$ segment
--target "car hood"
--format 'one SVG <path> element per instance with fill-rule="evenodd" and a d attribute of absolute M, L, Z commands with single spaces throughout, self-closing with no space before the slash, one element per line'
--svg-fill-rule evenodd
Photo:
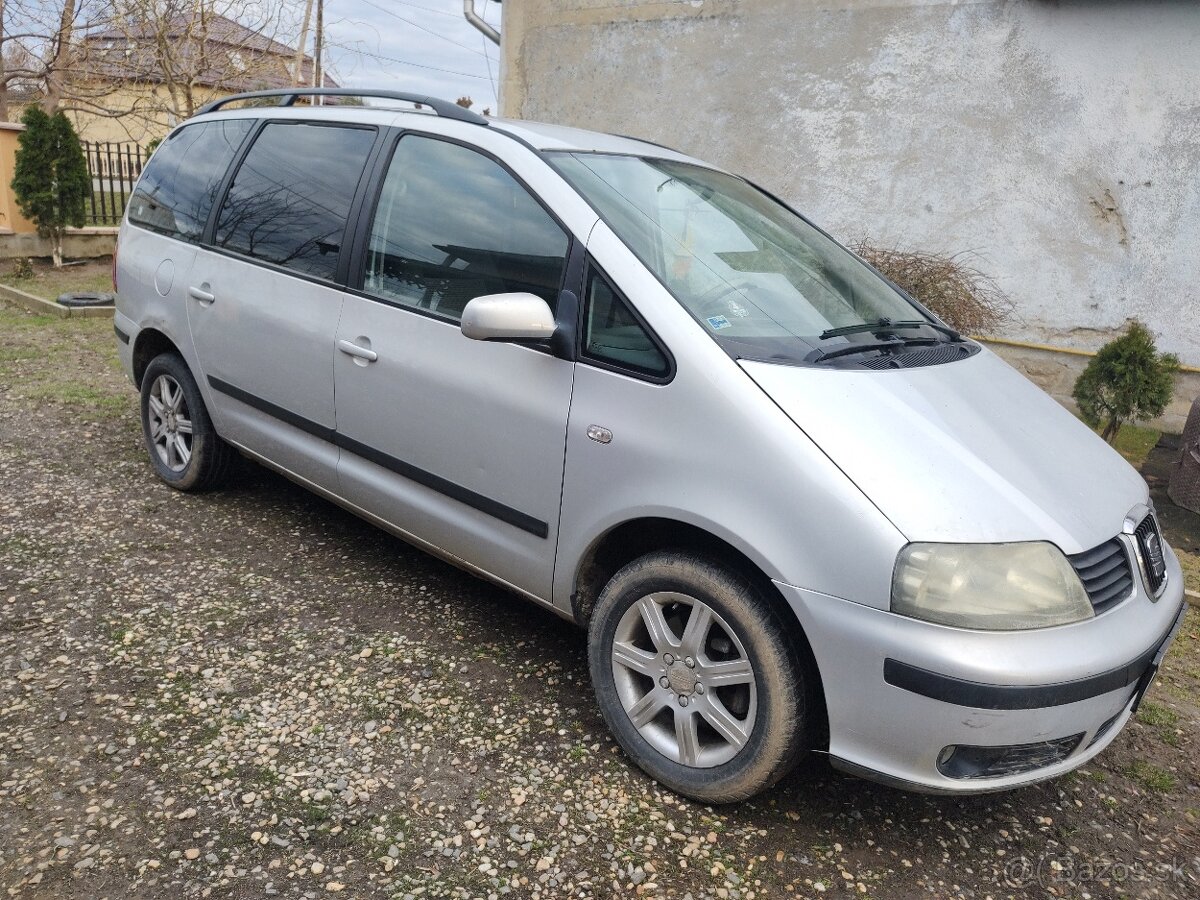
<path fill-rule="evenodd" d="M 1121 456 L 1049 396 L 985 348 L 966 360 L 930 367 L 883 371 L 799 367 L 743 360 L 741 367 L 911 541 L 984 542 L 1050 540 L 1068 554 L 1090 549 L 1120 533 L 1125 516 L 1136 504 L 1149 502 L 1145 481 Z"/>

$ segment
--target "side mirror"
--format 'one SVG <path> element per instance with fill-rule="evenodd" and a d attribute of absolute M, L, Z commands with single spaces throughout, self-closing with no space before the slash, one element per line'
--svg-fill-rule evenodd
<path fill-rule="evenodd" d="M 535 342 L 550 339 L 557 327 L 553 314 L 545 300 L 533 294 L 521 292 L 496 294 L 477 297 L 467 302 L 461 317 L 461 331 L 467 337 L 475 340 Z"/>

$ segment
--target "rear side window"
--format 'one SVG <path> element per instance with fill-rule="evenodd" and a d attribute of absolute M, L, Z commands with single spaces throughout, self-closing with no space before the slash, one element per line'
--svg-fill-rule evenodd
<path fill-rule="evenodd" d="M 585 295 L 585 319 L 583 339 L 583 357 L 620 368 L 655 377 L 666 377 L 670 371 L 670 363 L 665 354 L 620 295 L 599 271 L 590 267 Z"/>
<path fill-rule="evenodd" d="M 324 279 L 334 279 L 349 212 L 376 130 L 304 123 L 270 123 L 261 130 L 238 170 L 220 211 L 214 242 L 222 248 Z"/>
<path fill-rule="evenodd" d="M 508 292 L 529 292 L 543 298 L 553 309 L 557 301 L 568 251 L 568 235 L 513 175 L 494 160 L 463 146 L 439 140 L 410 135 L 400 139 L 385 180 L 371 230 L 364 289 L 371 294 L 458 320 L 467 302 L 477 296 Z"/>
<path fill-rule="evenodd" d="M 252 122 L 247 119 L 229 119 L 189 125 L 173 133 L 155 152 L 146 167 L 129 202 L 128 219 L 135 224 L 189 241 L 199 241 L 224 176 L 239 147 L 251 128 Z"/>

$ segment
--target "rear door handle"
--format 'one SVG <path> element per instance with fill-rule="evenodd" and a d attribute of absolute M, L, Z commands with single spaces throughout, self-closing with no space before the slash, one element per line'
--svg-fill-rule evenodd
<path fill-rule="evenodd" d="M 345 340 L 338 340 L 337 345 L 339 350 L 349 355 L 369 362 L 373 362 L 377 360 L 378 356 L 376 352 L 368 348 L 359 345 L 353 342 Z"/>
<path fill-rule="evenodd" d="M 193 286 L 189 286 L 188 291 L 189 296 L 205 304 L 211 304 L 216 300 L 215 295 L 202 287 Z"/>

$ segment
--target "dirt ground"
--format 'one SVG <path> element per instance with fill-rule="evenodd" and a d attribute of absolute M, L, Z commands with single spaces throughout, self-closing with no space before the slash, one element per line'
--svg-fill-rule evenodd
<path fill-rule="evenodd" d="M 0 307 L 0 888 L 20 898 L 361 897 L 815 897 L 1200 897 L 1200 615 L 1192 611 L 1139 717 L 1092 765 L 1061 779 L 1013 793 L 962 799 L 914 796 L 837 774 L 815 756 L 769 794 L 736 807 L 707 808 L 660 790 L 627 762 L 607 735 L 588 686 L 584 636 L 571 625 L 406 546 L 266 471 L 247 464 L 229 489 L 212 495 L 179 495 L 153 479 L 142 448 L 133 392 L 116 365 L 111 324 L 105 320 L 48 320 Z M 1193 520 L 1171 515 L 1169 535 L 1200 551 Z"/>

